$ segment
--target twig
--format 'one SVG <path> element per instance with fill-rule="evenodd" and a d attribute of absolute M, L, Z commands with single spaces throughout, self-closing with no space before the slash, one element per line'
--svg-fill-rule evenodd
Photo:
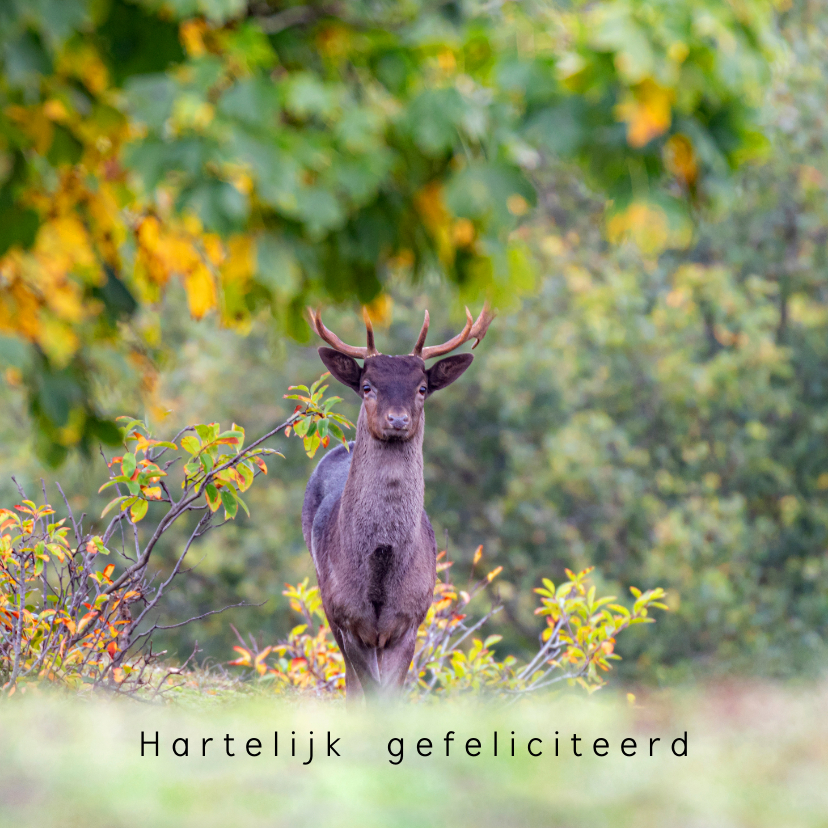
<path fill-rule="evenodd" d="M 80 546 L 82 540 L 82 536 L 78 524 L 75 520 L 74 515 L 68 500 L 59 482 L 57 482 L 56 487 L 62 498 L 66 507 L 68 515 L 73 526 L 77 545 Z"/>
<path fill-rule="evenodd" d="M 260 607 L 264 605 L 266 601 L 257 604 L 253 604 L 243 601 L 236 604 L 227 605 L 219 609 L 211 610 L 182 622 L 170 625 L 155 625 L 154 629 L 163 630 L 167 630 L 182 627 L 210 616 L 222 613 L 229 609 L 243 607 Z"/>

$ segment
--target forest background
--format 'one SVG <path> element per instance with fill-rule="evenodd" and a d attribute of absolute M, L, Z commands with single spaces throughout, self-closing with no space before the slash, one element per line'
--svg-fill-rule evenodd
<path fill-rule="evenodd" d="M 532 590 L 540 578 L 595 564 L 602 591 L 665 586 L 671 611 L 619 646 L 627 681 L 666 682 L 737 673 L 770 676 L 814 674 L 825 669 L 828 626 L 828 308 L 827 23 L 824 3 L 705 2 L 292 4 L 227 0 L 3 4 L 0 139 L 0 356 L 3 362 L 0 495 L 7 506 L 19 499 L 11 474 L 29 491 L 60 478 L 75 511 L 98 516 L 107 498 L 94 494 L 107 473 L 97 445 L 112 455 L 118 414 L 144 416 L 170 435 L 192 422 L 240 422 L 251 436 L 265 432 L 293 410 L 282 394 L 323 371 L 302 312 L 306 304 L 323 305 L 326 322 L 348 342 L 363 339 L 359 304 L 370 306 L 382 352 L 407 353 L 429 308 L 434 342 L 462 324 L 462 306 L 489 299 L 500 311 L 462 384 L 429 401 L 425 451 L 427 512 L 461 571 L 481 543 L 489 563 L 502 565 L 498 652 L 522 652 L 537 637 Z M 216 616 L 157 641 L 186 657 L 197 638 L 204 655 L 227 661 L 235 626 L 268 642 L 293 624 L 280 592 L 313 572 L 298 520 L 311 462 L 295 440 L 248 497 L 253 515 L 205 538 L 192 555 L 200 563 L 162 610 L 168 623 L 243 599 L 263 606 Z M 165 534 L 159 564 L 171 568 L 184 528 Z M 346 396 L 345 413 L 355 419 L 358 400 Z"/>

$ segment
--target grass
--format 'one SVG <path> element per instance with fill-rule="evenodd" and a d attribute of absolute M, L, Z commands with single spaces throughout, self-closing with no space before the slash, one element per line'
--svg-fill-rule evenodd
<path fill-rule="evenodd" d="M 345 712 L 340 703 L 281 700 L 255 693 L 231 702 L 229 689 L 210 700 L 192 690 L 180 700 L 163 706 L 97 697 L 79 699 L 29 691 L 0 705 L 0 826 L 59 826 L 91 828 L 255 826 L 514 826 L 527 825 L 698 828 L 827 826 L 828 822 L 828 686 L 729 686 L 640 698 L 632 706 L 623 698 L 613 696 L 530 701 L 506 708 L 477 702 Z M 159 755 L 140 756 L 141 731 L 151 740 L 159 733 Z M 687 757 L 672 756 L 670 742 L 687 731 Z M 189 756 L 175 757 L 170 749 L 174 738 L 188 738 Z M 341 758 L 325 756 L 326 731 L 333 733 Z M 637 755 L 624 758 L 619 747 L 623 738 L 636 739 Z M 607 739 L 609 755 L 599 759 L 591 748 L 595 739 Z M 480 757 L 467 756 L 464 748 L 469 738 L 480 739 Z M 430 738 L 433 752 L 427 757 L 417 755 L 417 740 Z M 260 757 L 244 754 L 248 738 L 262 742 Z M 311 732 L 314 737 L 314 761 L 304 766 Z M 528 739 L 538 737 L 532 748 L 544 754 L 534 758 L 525 751 Z M 573 756 L 572 733 L 578 734 L 580 758 Z M 292 730 L 297 737 L 296 758 L 289 756 Z M 279 732 L 279 757 L 273 757 L 274 730 Z M 454 731 L 449 757 L 445 756 L 447 731 Z M 498 757 L 493 756 L 493 732 L 498 731 Z M 516 740 L 515 758 L 510 755 L 512 730 Z M 559 757 L 554 756 L 555 730 L 559 737 Z M 660 738 L 649 757 L 649 738 Z M 233 736 L 228 757 L 223 737 Z M 212 738 L 202 756 L 203 738 Z"/>

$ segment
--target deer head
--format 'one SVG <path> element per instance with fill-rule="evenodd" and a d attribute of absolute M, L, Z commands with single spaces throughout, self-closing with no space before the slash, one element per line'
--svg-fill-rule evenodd
<path fill-rule="evenodd" d="M 458 379 L 473 361 L 473 356 L 467 353 L 447 357 L 426 369 L 425 360 L 447 354 L 469 340 L 475 339 L 474 348 L 483 339 L 494 317 L 486 305 L 475 322 L 466 307 L 467 320 L 463 331 L 440 346 L 424 346 L 429 324 L 428 310 L 420 333 L 411 354 L 392 356 L 379 353 L 375 347 L 373 329 L 367 310 L 363 312 L 367 333 L 367 344 L 364 348 L 347 345 L 323 325 L 320 313 L 309 309 L 312 327 L 331 347 L 318 348 L 319 356 L 334 378 L 355 391 L 362 399 L 368 429 L 374 439 L 389 442 L 407 441 L 417 435 L 422 427 L 424 402 L 427 397 Z M 356 359 L 364 360 L 361 367 Z"/>

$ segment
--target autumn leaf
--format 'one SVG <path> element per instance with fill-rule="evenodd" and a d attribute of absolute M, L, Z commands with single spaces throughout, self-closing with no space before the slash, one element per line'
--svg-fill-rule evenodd
<path fill-rule="evenodd" d="M 190 313 L 194 319 L 201 319 L 206 313 L 217 305 L 216 287 L 212 276 L 207 268 L 203 263 L 199 263 L 185 278 L 185 285 Z"/>
<path fill-rule="evenodd" d="M 663 151 L 665 166 L 676 178 L 686 186 L 692 187 L 696 182 L 698 175 L 698 166 L 692 144 L 689 138 L 682 134 L 674 134 L 666 141 Z"/>
<path fill-rule="evenodd" d="M 674 96 L 672 90 L 665 88 L 648 78 L 643 81 L 631 90 L 616 108 L 616 118 L 627 122 L 627 140 L 630 146 L 637 148 L 643 147 L 653 139 L 666 132 L 670 126 L 672 118 L 672 104 Z"/>

